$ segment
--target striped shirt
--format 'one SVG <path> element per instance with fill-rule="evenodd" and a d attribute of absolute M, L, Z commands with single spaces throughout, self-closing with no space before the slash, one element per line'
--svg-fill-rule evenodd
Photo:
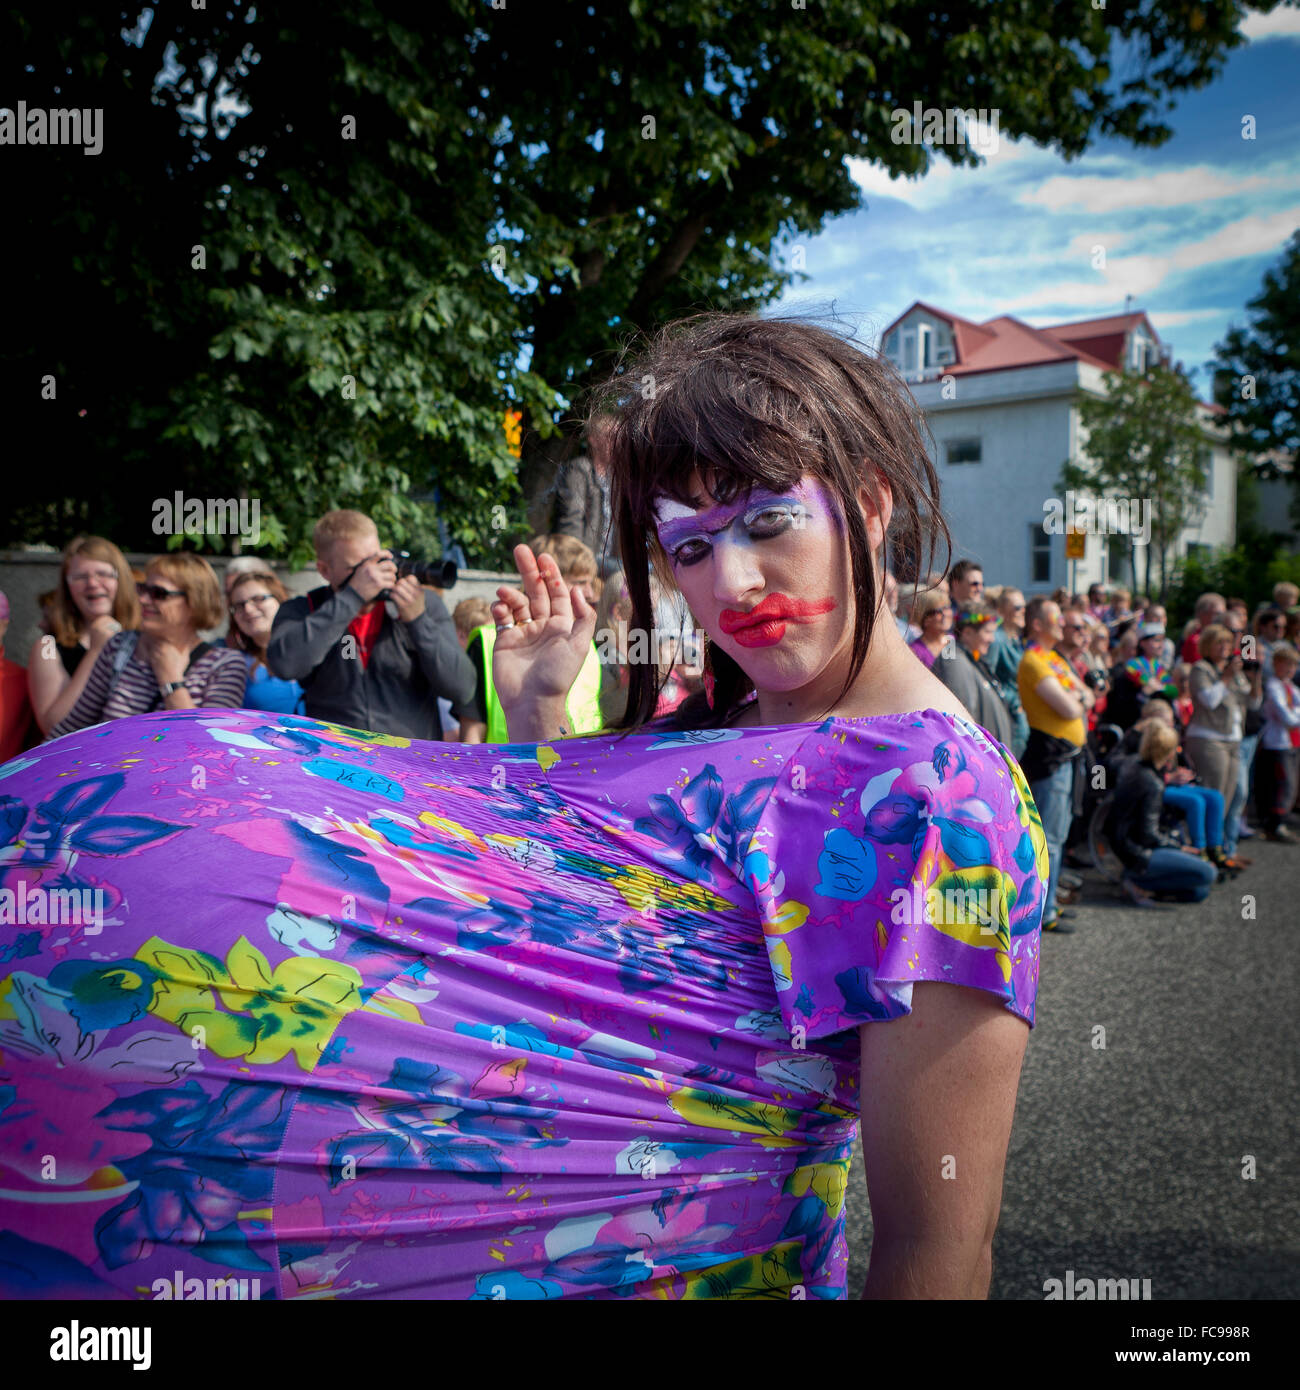
<path fill-rule="evenodd" d="M 113 682 L 114 658 L 124 642 L 138 635 L 124 632 L 113 635 L 100 652 L 83 692 L 68 715 L 50 731 L 49 739 L 102 722 L 162 707 L 163 698 L 153 671 L 138 646 Z M 242 707 L 247 673 L 242 653 L 232 648 L 212 646 L 193 661 L 183 675 L 184 685 L 197 706 Z"/>

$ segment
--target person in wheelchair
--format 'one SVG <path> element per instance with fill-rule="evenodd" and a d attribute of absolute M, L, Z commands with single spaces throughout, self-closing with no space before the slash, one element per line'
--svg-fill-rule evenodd
<path fill-rule="evenodd" d="M 1159 719 L 1146 723 L 1136 757 L 1125 761 L 1103 824 L 1103 833 L 1116 857 L 1124 866 L 1120 887 L 1135 905 L 1150 908 L 1156 895 L 1184 902 L 1204 901 L 1217 875 L 1214 865 L 1201 857 L 1194 846 L 1180 846 L 1160 824 L 1166 789 L 1163 773 L 1177 766 L 1178 736 L 1174 729 Z"/>

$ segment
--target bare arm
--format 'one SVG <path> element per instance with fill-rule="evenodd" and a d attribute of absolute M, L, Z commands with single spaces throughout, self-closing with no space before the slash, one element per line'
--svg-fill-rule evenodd
<path fill-rule="evenodd" d="M 39 636 L 31 648 L 27 664 L 29 695 L 38 725 L 45 736 L 71 712 L 83 692 L 100 652 L 110 637 L 120 630 L 120 625 L 110 618 L 101 617 L 91 624 L 89 647 L 70 678 L 66 672 L 54 637 L 50 635 Z"/>
<path fill-rule="evenodd" d="M 487 724 L 481 721 L 465 718 L 461 718 L 460 723 L 459 742 L 463 744 L 482 744 L 486 741 Z"/>
<path fill-rule="evenodd" d="M 914 985 L 911 1015 L 885 1023 L 868 1023 L 861 1028 L 862 1139 L 875 1236 L 863 1298 L 987 1298 L 992 1269 L 991 1248 L 1000 1210 L 1004 1168 L 1028 1029 L 996 996 L 982 990 L 930 981 Z"/>

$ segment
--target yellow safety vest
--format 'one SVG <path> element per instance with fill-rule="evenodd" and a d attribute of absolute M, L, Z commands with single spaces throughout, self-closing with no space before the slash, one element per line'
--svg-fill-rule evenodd
<path fill-rule="evenodd" d="M 597 647 L 593 641 L 581 670 L 566 698 L 565 707 L 570 734 L 597 733 L 603 726 L 600 699 L 602 669 Z M 481 638 L 485 673 L 485 703 L 487 718 L 487 731 L 485 737 L 486 743 L 505 743 L 510 741 L 504 712 L 494 687 L 492 657 L 495 639 L 495 623 L 488 623 L 475 630 Z"/>

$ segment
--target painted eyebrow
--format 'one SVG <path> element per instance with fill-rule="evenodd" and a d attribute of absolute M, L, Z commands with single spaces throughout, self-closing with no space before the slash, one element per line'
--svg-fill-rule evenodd
<path fill-rule="evenodd" d="M 735 503 L 714 507 L 703 516 L 709 518 L 721 515 L 726 518 L 714 527 L 703 525 L 703 518 L 673 518 L 661 524 L 658 529 L 661 539 L 679 537 L 685 534 L 695 535 L 701 532 L 710 536 L 717 535 L 734 523 L 736 517 L 758 507 L 765 508 L 776 502 L 787 502 L 799 506 L 808 506 L 804 500 L 792 494 L 782 494 L 759 489 L 743 505 Z"/>

